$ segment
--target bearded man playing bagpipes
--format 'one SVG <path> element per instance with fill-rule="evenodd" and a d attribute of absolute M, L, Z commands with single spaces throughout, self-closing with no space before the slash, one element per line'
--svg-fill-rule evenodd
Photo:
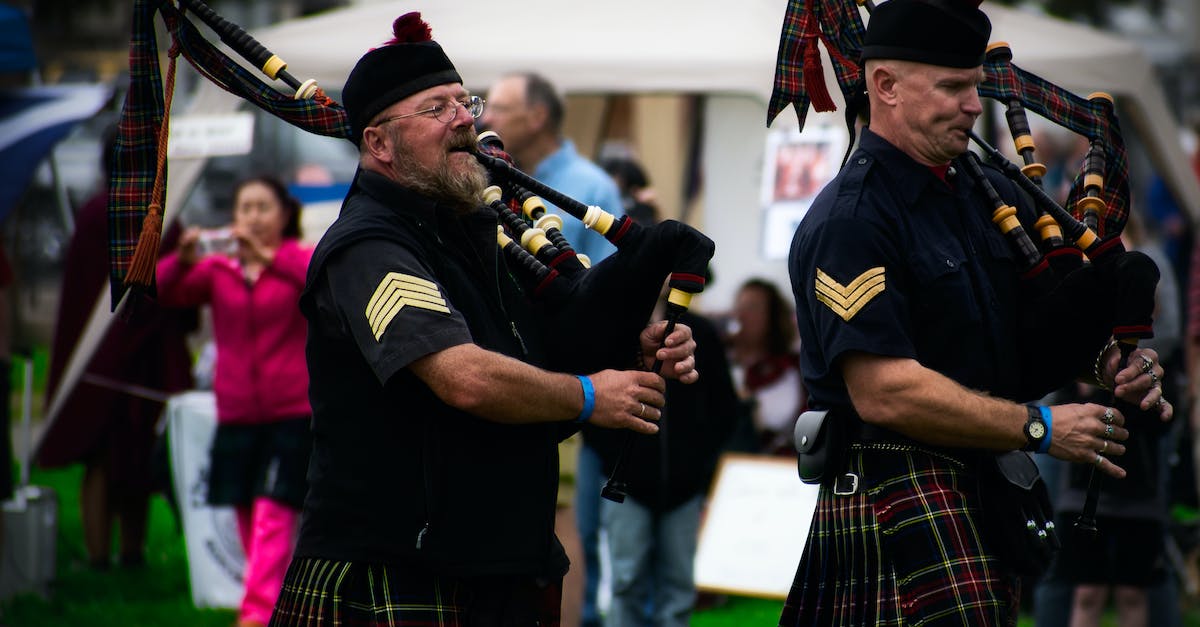
<path fill-rule="evenodd" d="M 1035 223 L 1035 208 L 1011 181 L 967 151 L 971 129 L 983 110 L 979 93 L 991 24 L 976 2 L 947 0 L 890 0 L 873 9 L 860 53 L 869 106 L 869 124 L 837 177 L 816 198 L 793 239 L 789 265 L 803 345 L 802 370 L 816 414 L 802 416 L 796 431 L 803 477 L 822 486 L 807 543 L 780 625 L 1016 625 L 1019 605 L 1019 576 L 1043 567 L 1057 544 L 1044 493 L 1026 450 L 1092 466 L 1117 480 L 1126 474 L 1113 458 L 1125 452 L 1127 412 L 1140 410 L 1168 420 L 1174 411 L 1157 384 L 1163 374 L 1156 352 L 1143 348 L 1114 350 L 1116 330 L 1135 328 L 1148 333 L 1156 270 L 1136 255 L 1097 244 L 1086 250 L 1093 263 L 1078 264 L 1039 293 L 1029 278 L 1047 265 L 1018 255 L 1010 232 Z M 1023 405 L 1075 378 L 1095 379 L 1131 406 L 1126 411 L 1097 404 Z M 830 449 L 819 473 L 805 467 L 814 439 Z"/>
<path fill-rule="evenodd" d="M 558 625 L 560 583 L 568 562 L 554 534 L 559 442 L 584 422 L 652 434 L 665 398 L 661 375 L 633 367 L 637 354 L 663 363 L 663 374 L 690 383 L 697 379 L 690 328 L 656 323 L 629 341 L 628 370 L 607 369 L 575 375 L 543 368 L 556 348 L 541 328 L 498 246 L 496 213 L 480 204 L 488 176 L 471 151 L 476 147 L 473 125 L 484 104 L 465 90 L 457 71 L 417 14 L 406 14 L 394 23 L 395 39 L 363 55 L 348 78 L 342 96 L 360 155 L 360 168 L 340 214 L 316 248 L 300 306 L 309 321 L 308 361 L 311 379 L 314 446 L 298 544 L 271 625 Z"/>

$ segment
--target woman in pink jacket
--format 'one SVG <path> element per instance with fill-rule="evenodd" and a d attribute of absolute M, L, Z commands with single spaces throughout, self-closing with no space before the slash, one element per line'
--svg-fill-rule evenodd
<path fill-rule="evenodd" d="M 306 491 L 306 473 L 311 444 L 308 376 L 305 359 L 306 321 L 297 307 L 312 249 L 300 243 L 300 205 L 275 178 L 260 176 L 239 183 L 234 192 L 233 225 L 214 248 L 213 233 L 191 228 L 182 236 L 178 253 L 163 258 L 158 267 L 158 291 L 162 303 L 172 305 L 210 305 L 217 356 L 213 384 L 217 404 L 218 426 L 211 453 L 208 500 L 211 505 L 234 505 L 246 559 L 245 592 L 239 614 L 239 626 L 265 625 L 269 621 L 293 548 L 297 520 Z"/>

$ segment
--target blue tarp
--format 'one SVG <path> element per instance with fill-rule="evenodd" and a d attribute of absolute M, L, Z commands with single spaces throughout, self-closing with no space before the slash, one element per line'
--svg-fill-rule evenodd
<path fill-rule="evenodd" d="M 24 11 L 5 4 L 0 4 L 0 72 L 28 72 L 36 69 L 36 58 L 27 16 Z"/>
<path fill-rule="evenodd" d="M 109 87 L 97 85 L 60 85 L 11 90 L 0 101 L 0 162 L 6 165 L 0 169 L 0 221 L 9 214 L 27 187 L 36 168 L 64 136 L 78 123 L 95 115 L 109 98 Z"/>
<path fill-rule="evenodd" d="M 0 221 L 9 214 L 26 189 L 36 168 L 56 145 L 77 123 L 94 115 L 103 106 L 109 95 L 108 88 L 94 85 L 72 86 L 63 85 L 5 90 L 0 100 L 0 163 L 5 164 L 0 170 Z M 0 72 L 17 74 L 35 72 L 37 65 L 28 19 L 25 11 L 0 3 Z"/>

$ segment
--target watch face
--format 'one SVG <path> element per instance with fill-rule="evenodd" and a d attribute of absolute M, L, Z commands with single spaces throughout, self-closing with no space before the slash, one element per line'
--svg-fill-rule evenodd
<path fill-rule="evenodd" d="M 1046 428 L 1044 422 L 1031 422 L 1028 426 L 1028 433 L 1031 438 L 1039 440 L 1045 436 L 1046 432 Z"/>

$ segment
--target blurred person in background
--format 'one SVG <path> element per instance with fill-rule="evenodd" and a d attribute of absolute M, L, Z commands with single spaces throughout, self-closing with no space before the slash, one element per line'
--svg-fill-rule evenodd
<path fill-rule="evenodd" d="M 704 502 L 720 456 L 739 415 L 739 400 L 730 375 L 730 367 L 715 325 L 706 318 L 689 312 L 681 315 L 678 321 L 691 327 L 697 346 L 695 355 L 698 368 L 709 374 L 700 385 L 684 385 L 677 381 L 668 381 L 659 434 L 635 437 L 622 464 L 627 496 L 623 503 L 601 500 L 602 522 L 607 534 L 608 557 L 612 576 L 612 602 L 604 622 L 607 627 L 687 627 L 696 604 L 694 562 Z M 611 473 L 626 441 L 622 435 L 585 426 L 588 441 L 599 451 L 606 471 Z M 654 317 L 661 319 L 664 299 Z"/>
<path fill-rule="evenodd" d="M 547 79 L 534 72 L 508 74 L 492 85 L 487 94 L 487 106 L 481 120 L 482 126 L 499 134 L 507 151 L 521 169 L 543 183 L 586 205 L 596 205 L 617 217 L 624 215 L 623 204 L 616 184 L 600 167 L 578 153 L 573 142 L 563 136 L 562 129 L 565 112 L 565 104 L 555 88 Z M 547 209 L 564 217 L 563 234 L 577 252 L 588 256 L 594 264 L 615 251 L 615 247 L 602 236 L 585 228 L 581 221 L 569 216 L 547 201 Z"/>
<path fill-rule="evenodd" d="M 795 420 L 806 405 L 806 395 L 800 372 L 799 355 L 796 349 L 797 331 L 792 307 L 775 284 L 764 278 L 751 278 L 741 285 L 735 297 L 734 314 L 736 329 L 729 338 L 730 357 L 742 397 L 753 401 L 753 424 L 760 453 L 793 455 L 792 436 Z"/>
<path fill-rule="evenodd" d="M 246 561 L 243 598 L 239 611 L 239 627 L 265 625 L 269 620 L 294 548 L 299 513 L 307 488 L 306 475 L 311 446 L 308 376 L 305 358 L 307 324 L 297 305 L 313 250 L 300 242 L 300 205 L 272 175 L 245 179 L 234 188 L 233 226 L 216 232 L 192 228 L 182 235 L 179 252 L 161 260 L 158 270 L 159 297 L 163 303 L 189 306 L 210 305 L 216 356 L 213 384 L 218 424 L 211 451 L 208 504 L 233 506 Z"/>
<path fill-rule="evenodd" d="M 637 160 L 631 157 L 610 157 L 602 161 L 600 165 L 613 179 L 619 189 L 624 213 L 640 224 L 653 225 L 659 221 L 659 213 L 655 193 L 644 170 Z"/>
<path fill-rule="evenodd" d="M 108 266 L 95 260 L 108 258 L 108 187 L 117 129 L 114 123 L 104 131 L 102 145 L 102 188 L 79 209 L 66 255 L 46 389 L 47 406 L 60 392 L 68 395 L 43 437 L 35 459 L 41 467 L 51 468 L 81 462 L 85 465 L 81 491 L 81 518 L 85 548 L 91 568 L 106 571 L 112 563 L 113 526 L 119 526 L 118 564 L 132 568 L 144 563 L 150 496 L 158 487 L 152 462 L 156 426 L 168 395 L 191 387 L 190 355 L 185 338 L 198 324 L 195 309 L 167 307 L 133 295 L 120 315 L 114 317 L 76 385 L 69 390 L 60 389 L 66 367 L 82 337 L 98 297 L 107 296 Z M 171 251 L 179 237 L 178 226 L 164 232 L 162 252 Z"/>

